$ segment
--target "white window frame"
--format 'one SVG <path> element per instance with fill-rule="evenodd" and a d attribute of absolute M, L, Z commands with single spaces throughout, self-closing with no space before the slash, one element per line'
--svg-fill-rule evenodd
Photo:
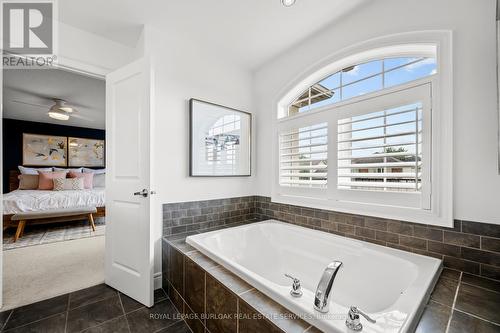
<path fill-rule="evenodd" d="M 272 200 L 281 203 L 299 205 L 348 213 L 387 218 L 448 227 L 453 225 L 453 170 L 452 166 L 453 154 L 453 120 L 451 31 L 429 31 L 394 35 L 376 39 L 342 50 L 327 60 L 324 65 L 318 64 L 305 79 L 291 83 L 277 101 L 278 113 L 273 125 L 273 179 Z M 431 183 L 422 186 L 422 195 L 415 193 L 423 198 L 429 197 L 429 205 L 424 203 L 416 207 L 403 200 L 380 200 L 366 203 L 366 199 L 381 192 L 361 193 L 369 191 L 352 190 L 352 195 L 341 195 L 337 189 L 337 126 L 335 111 L 372 100 L 374 104 L 373 111 L 378 111 L 375 104 L 393 93 L 418 88 L 429 89 L 431 96 L 429 109 L 431 113 L 423 122 L 433 124 L 428 129 L 432 138 L 431 147 L 428 147 L 427 160 L 431 160 L 430 169 Z M 419 56 L 436 57 L 438 73 L 421 79 L 315 109 L 288 117 L 283 117 L 289 105 L 299 93 L 328 75 L 348 66 L 373 60 L 391 57 L 404 57 L 407 56 Z M 291 189 L 279 185 L 279 131 L 325 122 L 329 122 L 328 135 L 328 189 Z M 392 197 L 394 193 L 385 193 Z"/>

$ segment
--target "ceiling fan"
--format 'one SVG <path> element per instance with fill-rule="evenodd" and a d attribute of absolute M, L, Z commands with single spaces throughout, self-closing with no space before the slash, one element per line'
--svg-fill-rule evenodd
<path fill-rule="evenodd" d="M 66 121 L 71 117 L 77 118 L 89 121 L 93 121 L 94 120 L 77 114 L 79 112 L 75 108 L 68 104 L 65 100 L 58 98 L 46 98 L 51 99 L 54 103 L 49 109 L 47 113 L 49 117 L 57 120 Z M 18 100 L 12 100 L 12 102 L 22 104 L 38 107 L 46 109 L 48 106 L 46 105 L 31 103 Z"/>
<path fill-rule="evenodd" d="M 54 99 L 52 100 L 56 103 L 49 109 L 48 114 L 48 116 L 54 119 L 61 120 L 65 121 L 69 119 L 70 115 L 75 112 L 76 112 L 76 110 L 66 104 L 66 101 L 61 99 Z"/>

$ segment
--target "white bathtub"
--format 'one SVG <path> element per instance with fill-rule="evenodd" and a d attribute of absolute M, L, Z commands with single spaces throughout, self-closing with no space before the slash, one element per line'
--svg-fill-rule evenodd
<path fill-rule="evenodd" d="M 377 320 L 374 325 L 362 318 L 363 332 L 413 332 L 423 309 L 441 270 L 441 260 L 406 252 L 272 220 L 261 222 L 187 237 L 188 243 L 291 311 L 318 328 L 326 332 L 349 332 L 345 325 L 345 316 L 348 312 L 349 306 L 357 306 Z M 336 260 L 342 261 L 343 265 L 337 275 L 330 298 L 330 310 L 326 315 L 318 312 L 313 308 L 314 293 L 325 268 L 329 263 Z M 290 296 L 291 280 L 285 277 L 285 273 L 300 278 L 304 295 L 298 299 Z"/>

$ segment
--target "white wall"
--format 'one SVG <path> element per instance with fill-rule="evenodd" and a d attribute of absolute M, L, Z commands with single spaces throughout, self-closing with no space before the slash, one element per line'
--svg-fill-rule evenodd
<path fill-rule="evenodd" d="M 161 33 L 147 27 L 145 36 L 146 54 L 150 55 L 153 62 L 155 80 L 154 133 L 154 146 L 153 155 L 155 160 L 153 173 L 156 195 L 155 202 L 156 220 L 155 232 L 157 236 L 155 248 L 155 272 L 161 272 L 161 246 L 162 226 L 161 212 L 163 203 L 203 200 L 251 195 L 255 194 L 254 177 L 218 178 L 189 178 L 189 111 L 188 102 L 190 98 L 205 100 L 242 110 L 252 112 L 252 77 L 250 73 L 217 57 L 217 50 L 200 49 L 193 40 L 177 33 Z"/>
<path fill-rule="evenodd" d="M 370 2 L 358 10 L 264 65 L 255 73 L 254 82 L 256 100 L 257 120 L 255 134 L 257 138 L 257 194 L 270 196 L 272 180 L 271 160 L 272 122 L 276 114 L 275 102 L 283 87 L 305 75 L 308 69 L 341 49 L 372 38 L 403 32 L 439 29 L 451 29 L 454 35 L 454 208 L 454 218 L 500 224 L 500 178 L 497 165 L 497 142 L 498 118 L 496 101 L 495 0 L 472 1 L 468 0 L 379 0 Z"/>
<path fill-rule="evenodd" d="M 252 78 L 249 72 L 223 61 L 204 49 L 197 49 L 196 44 L 181 36 L 163 35 L 159 43 L 149 50 L 154 63 L 155 87 L 155 157 L 156 179 L 158 198 L 161 203 L 201 200 L 249 195 L 254 193 L 253 183 L 254 177 L 218 178 L 192 178 L 188 177 L 189 165 L 189 113 L 188 102 L 190 98 L 205 100 L 251 112 L 252 108 Z"/>
<path fill-rule="evenodd" d="M 137 56 L 135 49 L 115 42 L 97 35 L 74 27 L 63 23 L 59 23 L 58 31 L 59 37 L 59 49 L 57 53 L 59 63 L 64 66 L 82 71 L 86 71 L 95 74 L 104 75 L 124 65 L 133 61 Z"/>

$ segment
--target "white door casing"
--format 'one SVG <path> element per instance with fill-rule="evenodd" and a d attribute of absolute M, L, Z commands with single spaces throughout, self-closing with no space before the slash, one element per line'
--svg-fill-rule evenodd
<path fill-rule="evenodd" d="M 0 309 L 3 305 L 3 251 L 3 228 L 0 228 Z M 3 132 L 3 62 L 0 65 L 0 127 Z M 0 175 L 2 175 L 0 178 L 0 189 L 1 187 L 0 196 L 0 211 L 3 217 L 3 164 L 4 163 L 0 163 Z M 0 160 L 3 162 L 3 135 L 0 135 Z M 0 6 L 0 17 L 3 17 L 1 6 Z M 3 36 L 2 28 L 0 26 L 0 35 Z"/>
<path fill-rule="evenodd" d="M 106 183 L 106 235 L 105 280 L 107 284 L 147 306 L 153 306 L 153 273 L 154 251 L 150 188 L 152 174 L 150 157 L 151 149 L 151 137 L 152 73 L 149 59 L 142 58 L 111 73 L 106 76 L 106 158 L 107 162 Z M 146 196 L 134 194 L 145 189 Z"/>

